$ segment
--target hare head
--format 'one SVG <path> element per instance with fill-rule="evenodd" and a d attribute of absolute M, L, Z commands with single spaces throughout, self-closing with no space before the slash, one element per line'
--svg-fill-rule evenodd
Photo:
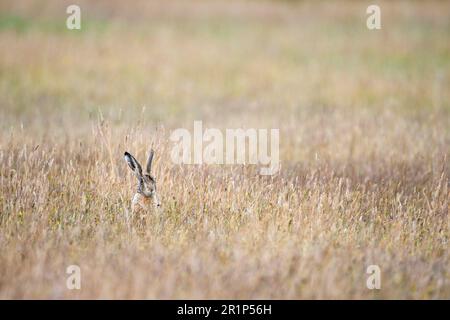
<path fill-rule="evenodd" d="M 130 153 L 126 152 L 124 153 L 124 157 L 126 161 L 138 180 L 137 191 L 133 199 L 133 207 L 139 205 L 142 207 L 146 207 L 146 203 L 151 204 L 156 207 L 160 207 L 161 205 L 157 193 L 156 186 L 156 182 L 155 178 L 151 174 L 151 169 L 154 153 L 151 149 L 144 172 L 140 164 Z"/>

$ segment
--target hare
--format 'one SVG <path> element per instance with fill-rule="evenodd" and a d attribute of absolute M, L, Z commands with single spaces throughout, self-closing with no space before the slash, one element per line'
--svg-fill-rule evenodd
<path fill-rule="evenodd" d="M 124 157 L 129 166 L 134 173 L 138 180 L 137 190 L 132 200 L 132 211 L 133 215 L 140 214 L 144 214 L 152 210 L 152 208 L 159 208 L 161 205 L 156 189 L 156 182 L 155 178 L 151 174 L 151 169 L 154 153 L 151 149 L 146 166 L 144 173 L 141 166 L 139 163 L 130 153 L 126 152 L 124 153 Z"/>

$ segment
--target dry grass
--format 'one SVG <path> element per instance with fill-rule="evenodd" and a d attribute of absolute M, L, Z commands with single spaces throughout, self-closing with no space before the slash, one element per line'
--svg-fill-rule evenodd
<path fill-rule="evenodd" d="M 8 1 L 0 3 L 0 298 L 450 298 L 449 208 L 450 90 L 449 4 L 444 2 L 382 2 L 383 30 L 370 33 L 365 27 L 365 3 L 255 2 L 172 2 L 166 5 L 141 1 L 132 6 L 118 1 L 81 2 L 83 23 L 82 32 L 65 31 L 65 3 L 51 0 L 38 10 L 32 0 L 20 4 Z M 282 171 L 273 177 L 262 177 L 252 166 L 174 166 L 169 159 L 171 130 L 180 126 L 190 128 L 194 119 L 203 120 L 205 127 L 234 128 L 243 127 L 280 128 Z M 145 230 L 140 230 L 128 216 L 135 181 L 121 156 L 126 149 L 142 159 L 151 144 L 157 150 L 154 167 L 163 204 L 163 215 L 150 217 Z M 382 272 L 382 289 L 373 291 L 366 289 L 366 266 L 378 264 Z M 82 290 L 66 290 L 66 266 L 73 264 L 81 266 Z"/>

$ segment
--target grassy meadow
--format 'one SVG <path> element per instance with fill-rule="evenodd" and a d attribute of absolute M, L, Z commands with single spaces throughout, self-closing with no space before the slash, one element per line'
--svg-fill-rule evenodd
<path fill-rule="evenodd" d="M 82 30 L 66 29 L 66 8 L 72 1 L 18 1 L 0 0 L 0 299 L 120 299 L 209 299 L 450 299 L 449 205 L 450 189 L 450 2 L 438 1 L 381 1 L 382 30 L 369 31 L 366 26 L 368 1 L 133 1 L 77 1 L 81 9 Z M 256 166 L 174 165 L 170 159 L 170 133 L 177 128 L 192 130 L 194 119 L 211 128 L 279 128 L 281 170 L 274 176 L 260 176 Z M 122 155 L 127 150 L 143 162 L 150 147 L 155 149 L 154 171 L 162 204 L 161 213 L 149 215 L 145 229 L 134 224 L 129 208 L 137 184 Z M 66 289 L 66 269 L 70 264 L 81 267 L 81 290 Z M 368 265 L 381 267 L 381 290 L 369 290 L 366 285 Z"/>

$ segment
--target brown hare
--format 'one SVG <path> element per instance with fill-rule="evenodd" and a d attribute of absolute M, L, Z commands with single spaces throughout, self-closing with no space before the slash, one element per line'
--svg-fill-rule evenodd
<path fill-rule="evenodd" d="M 144 173 L 140 164 L 130 153 L 126 152 L 124 153 L 124 157 L 129 166 L 134 173 L 138 181 L 137 190 L 132 200 L 132 212 L 134 216 L 138 215 L 140 218 L 144 218 L 146 213 L 151 212 L 156 208 L 160 208 L 161 204 L 158 197 L 156 187 L 156 180 L 151 174 L 151 169 L 154 153 L 151 149 L 147 162 Z"/>

